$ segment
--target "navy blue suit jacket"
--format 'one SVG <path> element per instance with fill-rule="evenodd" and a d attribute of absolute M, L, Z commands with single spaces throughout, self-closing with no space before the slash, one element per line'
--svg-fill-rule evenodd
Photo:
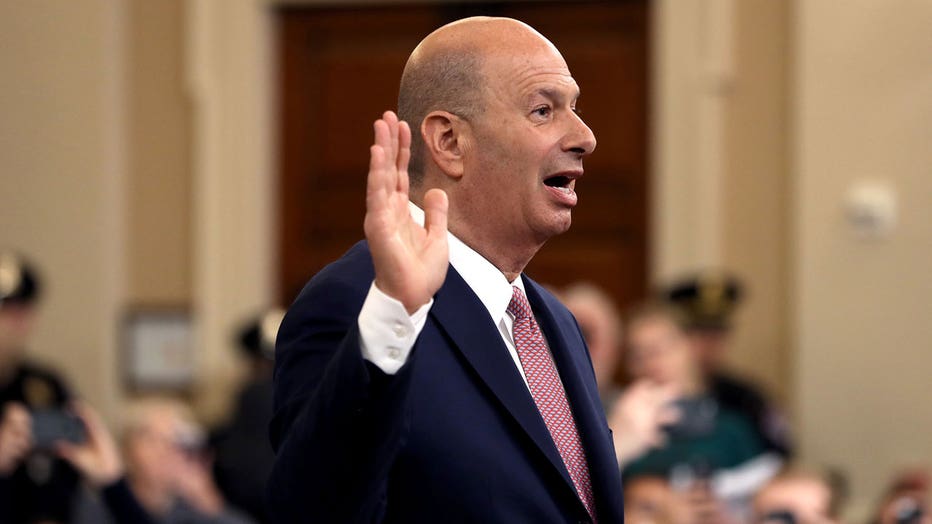
<path fill-rule="evenodd" d="M 485 307 L 451 266 L 406 364 L 394 375 L 385 374 L 361 356 L 357 318 L 375 274 L 367 244 L 361 241 L 339 260 L 324 269 L 308 283 L 284 318 L 277 340 L 275 382 L 275 414 L 269 431 L 278 455 L 266 494 L 274 522 L 535 523 L 589 522 L 589 518 L 535 404 Z M 526 294 L 550 347 L 566 391 L 587 454 L 600 523 L 623 522 L 620 478 L 609 428 L 603 414 L 588 353 L 575 319 L 553 296 L 525 276 Z"/>

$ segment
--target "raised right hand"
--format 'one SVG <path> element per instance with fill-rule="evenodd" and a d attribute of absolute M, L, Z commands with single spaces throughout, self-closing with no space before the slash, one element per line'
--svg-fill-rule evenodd
<path fill-rule="evenodd" d="M 408 206 L 409 196 L 408 162 L 410 158 L 411 131 L 407 123 L 399 120 L 393 112 L 387 111 L 374 124 L 375 142 L 370 149 L 370 165 L 367 184 L 367 210 L 364 227 L 375 267 L 375 284 L 384 293 L 402 303 L 410 314 L 431 300 L 444 281 L 448 265 L 447 222 L 448 199 L 444 191 L 437 189 L 428 190 L 424 198 L 425 223 L 423 228 L 411 218 Z"/>

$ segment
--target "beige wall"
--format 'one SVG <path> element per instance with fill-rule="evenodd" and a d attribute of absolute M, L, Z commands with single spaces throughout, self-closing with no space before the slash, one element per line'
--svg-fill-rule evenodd
<path fill-rule="evenodd" d="M 187 88 L 185 8 L 191 3 L 183 0 L 84 0 L 80 2 L 48 1 L 0 3 L 0 115 L 0 243 L 31 255 L 45 271 L 49 292 L 32 350 L 36 356 L 59 367 L 79 392 L 112 417 L 124 400 L 118 348 L 120 320 L 129 307 L 152 305 L 182 305 L 195 311 L 192 236 L 197 225 L 192 198 L 194 180 L 191 100 Z M 243 299 L 240 303 L 227 299 L 239 316 L 229 315 L 217 326 L 212 349 L 198 348 L 198 374 L 207 386 L 198 391 L 196 401 L 206 397 L 216 399 L 201 411 L 206 418 L 217 419 L 236 380 L 240 366 L 229 345 L 229 330 L 247 308 L 255 309 L 256 300 Z M 263 277 L 248 278 L 238 274 L 232 278 L 262 283 Z"/>
<path fill-rule="evenodd" d="M 121 13 L 119 3 L 107 0 L 72 2 L 50 1 L 0 2 L 0 185 L 0 243 L 30 254 L 42 269 L 48 289 L 32 353 L 66 373 L 75 388 L 107 413 L 114 413 L 119 401 L 115 351 L 119 306 L 124 286 L 122 256 L 123 128 L 121 70 Z"/>
<path fill-rule="evenodd" d="M 198 411 L 211 420 L 224 413 L 239 371 L 230 350 L 230 330 L 246 316 L 270 305 L 275 293 L 273 276 L 275 256 L 274 194 L 276 189 L 272 151 L 274 136 L 272 86 L 275 61 L 272 52 L 271 29 L 271 11 L 264 0 L 221 2 L 210 0 L 187 0 L 185 13 L 186 39 L 186 80 L 192 103 L 193 250 L 192 262 L 193 276 L 192 305 L 198 321 L 197 344 L 200 351 L 199 372 L 203 386 L 198 397 Z"/>
<path fill-rule="evenodd" d="M 794 37 L 796 54 L 793 112 L 795 278 L 795 386 L 804 456 L 816 461 L 844 464 L 851 473 L 856 497 L 874 496 L 896 466 L 916 462 L 932 464 L 932 406 L 928 391 L 932 359 L 932 133 L 932 4 L 924 0 L 851 0 L 841 7 L 835 2 L 797 1 Z M 894 187 L 899 201 L 899 224 L 888 238 L 871 241 L 858 240 L 841 214 L 844 193 L 859 179 L 878 180 Z"/>
<path fill-rule="evenodd" d="M 789 359 L 790 350 L 787 332 L 788 308 L 788 223 L 789 210 L 788 141 L 788 104 L 790 48 L 790 3 L 786 1 L 760 0 L 744 0 L 736 3 L 734 39 L 734 80 L 729 91 L 724 133 L 727 152 L 723 165 L 722 204 L 722 265 L 737 273 L 748 286 L 747 298 L 739 311 L 729 359 L 734 368 L 762 382 L 770 393 L 784 401 L 790 392 Z"/>
<path fill-rule="evenodd" d="M 126 0 L 126 89 L 128 118 L 127 197 L 127 301 L 131 304 L 177 304 L 189 306 L 191 299 L 192 218 L 191 213 L 191 108 L 184 89 L 184 0 Z"/>
<path fill-rule="evenodd" d="M 744 375 L 760 380 L 778 399 L 787 399 L 790 388 L 787 331 L 788 202 L 787 137 L 788 74 L 790 34 L 790 2 L 763 0 L 685 2 L 662 0 L 653 3 L 654 37 L 653 141 L 652 277 L 658 283 L 704 268 L 725 268 L 737 273 L 749 287 L 749 297 L 741 309 L 728 358 L 730 365 Z"/>

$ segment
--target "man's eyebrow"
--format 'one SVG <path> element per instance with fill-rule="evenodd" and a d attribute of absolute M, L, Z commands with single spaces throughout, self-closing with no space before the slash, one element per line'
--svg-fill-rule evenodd
<path fill-rule="evenodd" d="M 570 93 L 568 93 L 564 90 L 548 87 L 541 87 L 530 93 L 529 98 L 534 96 L 539 95 L 552 100 L 564 100 L 569 96 L 571 101 L 575 102 L 580 97 L 580 91 L 578 87 L 574 87 Z"/>

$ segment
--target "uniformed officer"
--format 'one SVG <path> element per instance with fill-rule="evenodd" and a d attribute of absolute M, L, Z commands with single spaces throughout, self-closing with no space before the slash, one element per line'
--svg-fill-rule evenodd
<path fill-rule="evenodd" d="M 786 458 L 791 454 L 792 448 L 787 424 L 783 416 L 757 386 L 735 375 L 724 367 L 724 357 L 731 332 L 733 315 L 745 295 L 741 282 L 734 276 L 721 271 L 705 271 L 676 281 L 662 292 L 662 298 L 679 310 L 684 317 L 689 338 L 698 358 L 701 369 L 706 374 L 711 394 L 721 405 L 744 413 L 754 421 L 758 431 L 770 450 Z"/>
<path fill-rule="evenodd" d="M 68 426 L 65 408 L 71 397 L 68 389 L 56 374 L 25 359 L 25 347 L 36 318 L 36 306 L 42 288 L 36 271 L 23 257 L 13 252 L 0 250 L 0 523 L 67 522 L 73 499 L 78 487 L 78 475 L 71 466 L 56 457 L 46 436 L 61 436 L 57 432 L 77 431 L 73 425 Z"/>

